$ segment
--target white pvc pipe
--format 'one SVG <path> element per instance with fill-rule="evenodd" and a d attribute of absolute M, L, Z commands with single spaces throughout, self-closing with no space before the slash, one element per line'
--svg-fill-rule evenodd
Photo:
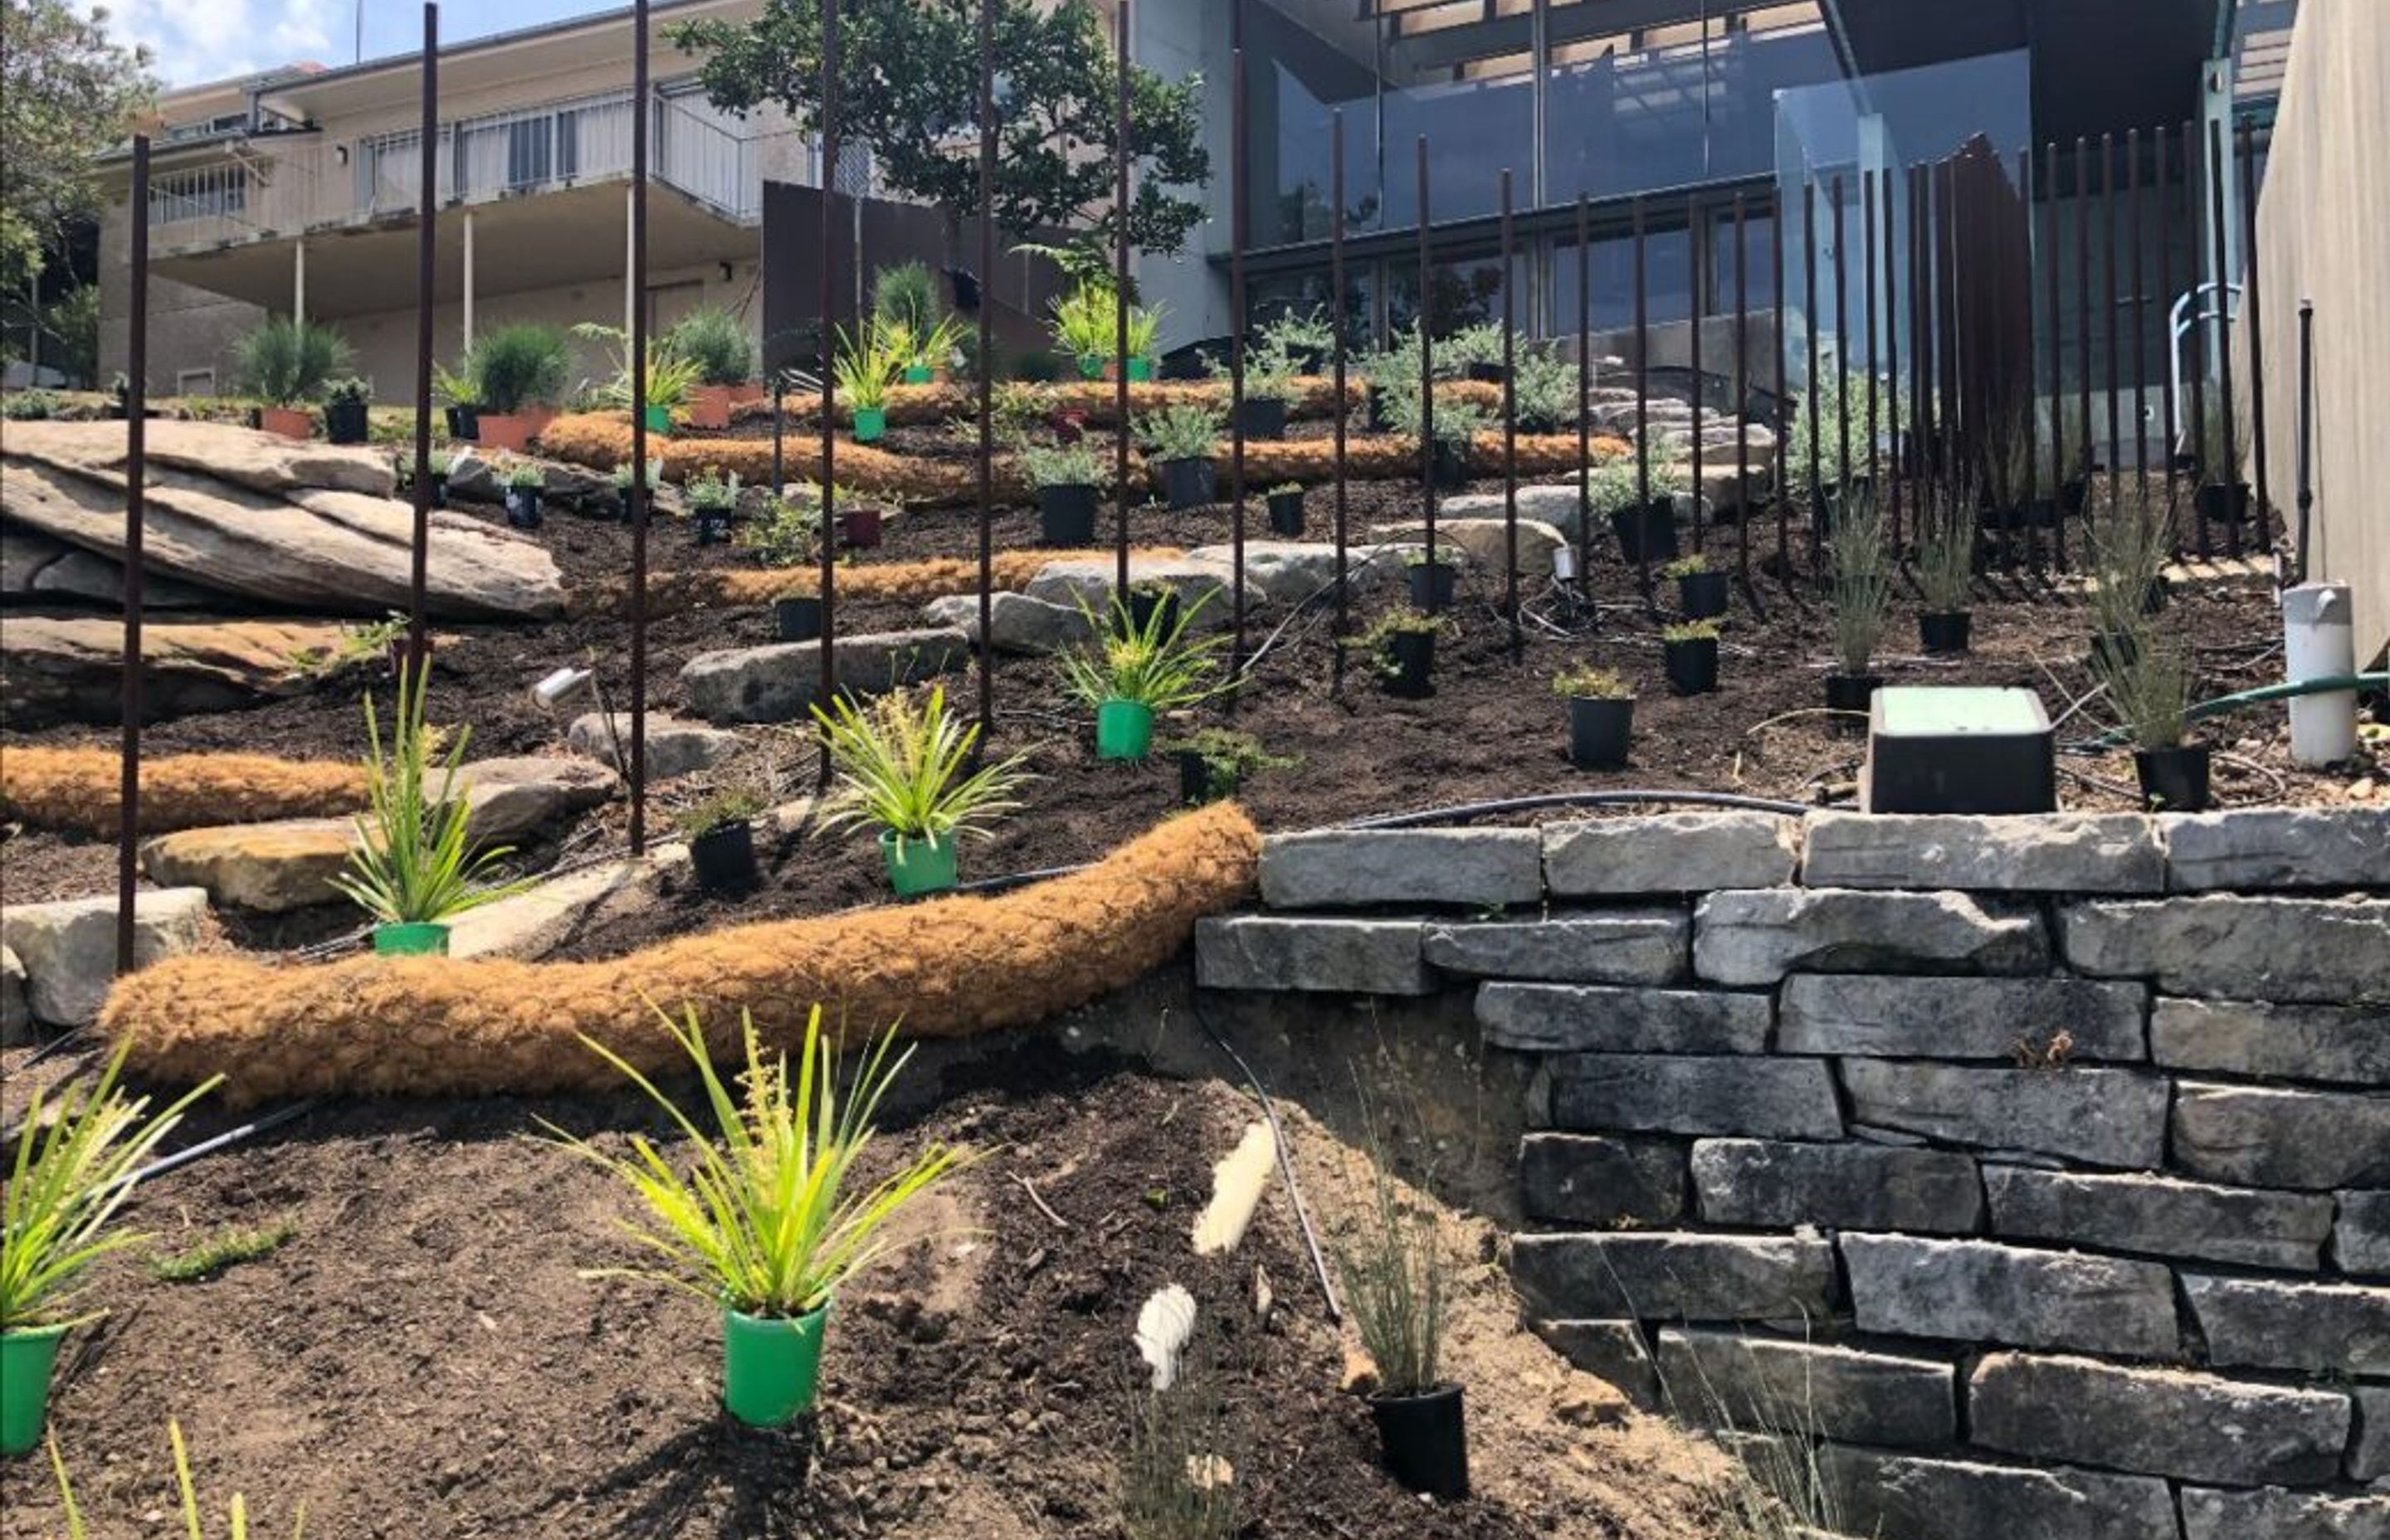
<path fill-rule="evenodd" d="M 2347 584 L 2316 581 L 2284 589 L 2281 598 L 2286 650 L 2285 679 L 2292 683 L 2354 674 L 2353 603 Z M 2352 690 L 2294 698 L 2288 703 L 2294 762 L 2303 765 L 2322 765 L 2352 758 L 2357 745 L 2357 694 Z"/>

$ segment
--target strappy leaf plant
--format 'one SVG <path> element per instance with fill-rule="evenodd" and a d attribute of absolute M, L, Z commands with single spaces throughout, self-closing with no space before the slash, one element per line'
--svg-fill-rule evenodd
<path fill-rule="evenodd" d="M 845 1280 L 899 1246 L 888 1228 L 902 1209 L 945 1180 L 971 1158 L 958 1148 L 933 1141 L 874 1185 L 859 1187 L 854 1179 L 876 1136 L 875 1120 L 881 1099 L 913 1051 L 894 1052 L 893 1029 L 865 1054 L 844 1091 L 839 1089 L 835 1049 L 816 1006 L 810 1013 L 793 1076 L 787 1054 L 765 1052 L 752 1017 L 741 1014 L 744 1072 L 729 1082 L 716 1066 L 694 1008 L 679 1020 L 659 1010 L 665 1028 L 691 1062 L 703 1095 L 703 1107 L 687 1111 L 618 1053 L 585 1036 L 586 1046 L 622 1072 L 662 1109 L 683 1136 L 675 1151 L 633 1134 L 629 1157 L 614 1156 L 545 1123 L 549 1137 L 622 1181 L 637 1198 L 643 1213 L 621 1227 L 653 1265 L 593 1270 L 584 1276 L 634 1277 L 665 1284 L 750 1315 L 794 1318 L 822 1308 Z"/>
<path fill-rule="evenodd" d="M 387 751 L 370 692 L 364 706 L 369 750 L 367 761 L 368 813 L 354 820 L 359 838 L 351 852 L 346 870 L 332 879 L 334 885 L 385 925 L 431 924 L 522 891 L 528 882 L 493 883 L 484 879 L 509 853 L 511 846 L 473 852 L 469 804 L 456 785 L 470 731 L 459 728 L 441 759 L 425 716 L 425 687 L 418 671 L 408 666 L 400 670 L 397 704 Z"/>
<path fill-rule="evenodd" d="M 1139 626 L 1129 606 L 1117 597 L 1111 601 L 1110 621 L 1099 619 L 1082 598 L 1079 606 L 1092 639 L 1082 650 L 1065 655 L 1061 661 L 1065 687 L 1073 697 L 1092 707 L 1110 701 L 1132 701 L 1162 712 L 1195 705 L 1227 688 L 1217 659 L 1226 638 L 1189 636 L 1189 627 L 1219 590 L 1214 589 L 1189 604 L 1154 604 Z"/>
<path fill-rule="evenodd" d="M 151 1117 L 148 1097 L 126 1096 L 117 1084 L 127 1049 L 121 1046 L 95 1083 L 48 1096 L 35 1088 L 25 1110 L 0 1210 L 0 1331 L 58 1328 L 93 1317 L 71 1315 L 88 1268 L 102 1256 L 142 1241 L 144 1237 L 110 1227 L 132 1189 L 127 1179 L 148 1162 L 194 1102 L 219 1083 L 212 1078 Z"/>
<path fill-rule="evenodd" d="M 969 771 L 979 728 L 948 710 L 942 686 L 921 697 L 896 691 L 860 708 L 843 695 L 834 698 L 831 710 L 813 709 L 827 739 L 836 785 L 819 807 L 823 830 L 862 825 L 876 826 L 893 834 L 898 850 L 914 840 L 940 845 L 957 836 L 984 836 L 987 822 L 1020 806 L 1013 795 L 1027 779 L 1022 754 Z"/>

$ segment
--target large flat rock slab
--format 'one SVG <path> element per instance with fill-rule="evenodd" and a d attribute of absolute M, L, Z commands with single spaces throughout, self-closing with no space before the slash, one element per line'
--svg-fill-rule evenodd
<path fill-rule="evenodd" d="M 693 657 L 680 674 L 693 710 L 713 723 L 773 723 L 806 719 L 820 695 L 819 642 L 811 641 L 710 651 Z M 964 667 L 971 655 L 970 641 L 959 629 L 943 628 L 834 637 L 832 675 L 835 688 L 855 695 L 880 694 Z"/>
<path fill-rule="evenodd" d="M 306 687 L 294 661 L 304 653 L 329 654 L 340 647 L 345 634 L 338 624 L 297 621 L 224 620 L 146 623 L 143 629 L 143 715 L 149 720 L 243 708 Z M 122 720 L 123 629 L 114 618 L 12 615 L 0 629 L 0 708 L 12 726 L 32 727 L 69 720 L 114 725 Z"/>
<path fill-rule="evenodd" d="M 82 1026 L 96 1020 L 115 976 L 117 903 L 111 895 L 0 908 L 0 945 L 14 955 L 22 969 L 26 1006 L 34 1020 L 55 1027 Z M 135 903 L 135 967 L 198 950 L 209 938 L 208 894 L 195 887 L 138 892 Z"/>
<path fill-rule="evenodd" d="M 2079 893 L 2158 893 L 2166 888 L 2166 867 L 2154 820 L 2141 815 L 2066 814 L 1998 817 L 1827 813 L 1810 815 L 1803 880 L 1817 887 L 2057 892 Z"/>
<path fill-rule="evenodd" d="M 300 441 L 225 423 L 153 419 L 145 424 L 145 456 L 149 465 L 196 471 L 256 491 L 278 494 L 309 489 L 340 490 L 387 499 L 396 494 L 396 476 L 387 451 L 366 445 L 343 446 L 317 441 Z M 10 422 L 0 428 L 0 452 L 81 471 L 122 471 L 127 456 L 127 426 L 118 421 L 69 422 Z"/>

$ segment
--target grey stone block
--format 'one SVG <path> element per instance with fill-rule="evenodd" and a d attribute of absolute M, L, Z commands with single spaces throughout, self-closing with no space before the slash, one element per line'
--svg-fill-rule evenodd
<path fill-rule="evenodd" d="M 1605 1137 L 1547 1132 L 1528 1134 L 1522 1139 L 1520 1182 L 1523 1210 L 1536 1221 L 1605 1226 L 1625 1222 L 1652 1226 L 1674 1224 L 1683 1215 L 1686 1159 L 1683 1146 L 1667 1140 Z"/>
<path fill-rule="evenodd" d="M 2185 1487 L 2180 1494 L 2183 1540 L 2390 1540 L 2390 1495 L 2340 1496 L 2286 1491 L 2277 1488 L 2239 1491 Z"/>
<path fill-rule="evenodd" d="M 2313 1188 L 2390 1185 L 2390 1099 L 2377 1095 L 2319 1092 L 2181 1081 L 2178 1083 L 2173 1111 L 2173 1162 L 2198 1176 L 2255 1186 Z"/>
<path fill-rule="evenodd" d="M 2154 1174 L 2053 1172 L 1987 1163 L 1982 1173 L 1989 1199 L 1992 1228 L 1998 1236 L 2306 1272 L 2319 1268 L 2321 1244 L 2331 1228 L 2332 1203 L 2324 1196 L 2214 1186 Z"/>
<path fill-rule="evenodd" d="M 22 970 L 26 1004 L 33 1020 L 53 1026 L 82 1026 L 96 1020 L 115 979 L 117 907 L 114 894 L 0 907 L 0 944 L 14 953 Z M 198 950 L 211 934 L 208 893 L 198 887 L 171 887 L 136 892 L 135 903 L 135 967 Z"/>
<path fill-rule="evenodd" d="M 1842 1121 L 1830 1073 L 1822 1059 L 1614 1055 L 1579 1055 L 1554 1061 L 1552 1111 L 1555 1127 L 1592 1131 L 1625 1131 L 1828 1140 L 1842 1137 Z"/>
<path fill-rule="evenodd" d="M 2168 1068 L 2390 1086 L 2390 1007 L 2160 998 L 2152 1005 L 2150 1051 L 2154 1061 Z"/>
<path fill-rule="evenodd" d="M 2376 1188 L 2344 1191 L 2338 1195 L 2338 1219 L 2333 1230 L 2333 1256 L 2340 1270 L 2354 1274 L 2390 1276 L 2390 1189 Z"/>
<path fill-rule="evenodd" d="M 2213 1365 L 2365 1375 L 2390 1375 L 2390 1289 L 2351 1284 L 2277 1281 L 2184 1273 L 2183 1290 Z"/>
<path fill-rule="evenodd" d="M 1635 1316 L 1652 1319 L 1792 1320 L 1822 1316 L 1831 1305 L 1835 1274 L 1831 1246 L 1811 1237 L 1743 1237 L 1680 1232 L 1522 1235 L 1512 1238 L 1511 1269 L 1519 1290 L 1537 1313 L 1556 1318 Z"/>
<path fill-rule="evenodd" d="M 1856 1443 L 1895 1445 L 1934 1445 L 1956 1438 L 1956 1370 L 1950 1362 L 1868 1352 L 1843 1346 L 1751 1336 L 1738 1331 L 1669 1328 L 1659 1336 L 1659 1369 L 1681 1415 L 1700 1425 L 1790 1431 Z"/>
<path fill-rule="evenodd" d="M 1541 903 L 1540 836 L 1535 829 L 1466 828 L 1458 829 L 1326 830 L 1266 837 L 1259 862 L 1260 892 L 1265 904 L 1275 909 L 1433 904 L 1483 907 Z"/>
<path fill-rule="evenodd" d="M 1781 1228 L 1808 1225 L 1830 1228 L 1966 1234 L 1981 1229 L 1984 1204 L 1973 1159 L 1955 1152 L 1857 1144 L 1812 1144 L 1735 1138 L 1699 1139 L 1693 1147 L 1690 1166 L 1700 1215 L 1707 1224 Z"/>
<path fill-rule="evenodd" d="M 1922 893 L 1780 888 L 1709 893 L 1695 910 L 1694 967 L 1699 978 L 1731 985 L 1772 985 L 1794 971 L 2027 974 L 2046 970 L 2049 952 L 2038 913 L 2028 905 L 2004 904 L 1954 892 Z"/>
<path fill-rule="evenodd" d="M 1479 987 L 1475 1016 L 1486 1044 L 1520 1051 L 1618 1053 L 1755 1054 L 1765 1050 L 1774 1013 L 1768 996 L 1756 994 L 1494 982 Z"/>
<path fill-rule="evenodd" d="M 2359 1385 L 2354 1391 L 2358 1430 L 2349 1447 L 2345 1463 L 2345 1474 L 2352 1480 L 2370 1482 L 2390 1476 L 2390 1385 Z"/>
<path fill-rule="evenodd" d="M 645 722 L 645 772 L 652 779 L 670 779 L 711 767 L 735 755 L 744 742 L 736 731 L 650 714 Z M 590 712 L 575 718 L 568 727 L 567 739 L 574 751 L 626 774 L 632 737 L 629 713 Z"/>
<path fill-rule="evenodd" d="M 2180 1346 L 2168 1269 L 2156 1264 L 2008 1246 L 1986 1241 L 1847 1234 L 1839 1238 L 1858 1328 L 1873 1332 L 2152 1357 L 2172 1355 Z"/>
<path fill-rule="evenodd" d="M 0 1047 L 13 1047 L 32 1042 L 32 1017 L 27 996 L 27 973 L 13 949 L 0 945 Z"/>
<path fill-rule="evenodd" d="M 2390 1003 L 2390 900 L 2209 895 L 2146 901 L 2096 900 L 2060 907 L 2060 934 L 2066 961 L 2087 974 L 2153 978 L 2163 993 L 2228 998 L 2353 1005 Z"/>
<path fill-rule="evenodd" d="M 1842 1061 L 1840 1071 L 1854 1121 L 1919 1133 L 1939 1140 L 1997 1150 L 2021 1150 L 2117 1167 L 2154 1168 L 2164 1158 L 2169 1087 L 2165 1078 L 2129 1071 L 2063 1067 L 2030 1070 L 1970 1067 L 1922 1061 L 1853 1059 Z"/>
<path fill-rule="evenodd" d="M 1073 605 L 1053 603 L 1019 592 L 1000 591 L 990 594 L 990 630 L 996 651 L 1016 654 L 1047 654 L 1075 647 L 1091 634 L 1088 613 Z M 944 596 L 931 600 L 923 610 L 923 618 L 930 625 L 959 629 L 976 645 L 978 637 L 979 608 L 977 593 Z"/>
<path fill-rule="evenodd" d="M 1426 960 L 1449 972 L 1500 979 L 1653 985 L 1679 982 L 1689 971 L 1690 926 L 1690 914 L 1677 908 L 1641 908 L 1601 913 L 1554 915 L 1543 920 L 1435 923 L 1427 928 L 1424 943 Z"/>
<path fill-rule="evenodd" d="M 1677 813 L 1547 825 L 1543 829 L 1545 880 L 1554 896 L 1703 893 L 1724 889 L 1773 887 L 1793 882 L 1800 853 L 1800 820 L 1759 812 L 1720 811 Z"/>
<path fill-rule="evenodd" d="M 1629 1320 L 1539 1319 L 1531 1322 L 1532 1330 L 1574 1367 L 1606 1381 L 1640 1406 L 1651 1410 L 1661 1405 L 1655 1365 L 1636 1322 Z"/>
<path fill-rule="evenodd" d="M 2137 1061 L 2147 1058 L 2142 1022 L 2150 995 L 2139 983 L 2068 978 L 2030 979 L 1813 974 L 1787 979 L 1781 994 L 1779 1050 L 1788 1052 L 1953 1059 L 2014 1059 L 2022 1046 L 2045 1054 L 2063 1033 L 2071 1059 Z"/>
<path fill-rule="evenodd" d="M 1309 918 L 1246 915 L 1199 919 L 1195 933 L 1198 983 L 1208 988 L 1421 996 L 1433 992 L 1436 982 L 1419 952 L 1421 924 L 1418 919 Z"/>
<path fill-rule="evenodd" d="M 739 722 L 775 723 L 805 719 L 819 695 L 818 643 L 800 642 L 708 651 L 691 658 L 680 673 L 690 708 L 713 723 Z M 970 642 L 959 629 L 923 629 L 839 637 L 833 647 L 833 678 L 840 690 L 860 695 L 882 693 L 963 667 L 970 658 Z"/>
<path fill-rule="evenodd" d="M 1816 887 L 2155 894 L 2165 891 L 2166 869 L 2154 819 L 2136 815 L 2059 814 L 1997 817 L 1953 815 L 1824 813 L 1810 815 L 1805 845 L 1803 882 Z"/>
<path fill-rule="evenodd" d="M 2172 1369 L 2139 1368 L 2074 1357 L 2044 1357 L 2005 1353 L 1986 1355 L 1969 1379 L 1969 1441 L 1981 1446 L 2036 1460 L 2076 1462 L 2129 1471 L 2228 1484 L 2309 1484 L 2331 1481 L 2338 1471 L 2352 1422 L 2351 1402 L 2345 1393 L 2242 1381 Z"/>
<path fill-rule="evenodd" d="M 2156 1478 L 2092 1472 L 2067 1468 L 2026 1469 L 1962 1460 L 1924 1458 L 1830 1445 L 1821 1452 L 1822 1481 L 1832 1495 L 1841 1530 L 1882 1540 L 2178 1540 L 2174 1503 L 2167 1483 Z"/>
<path fill-rule="evenodd" d="M 2390 887 L 2390 809 L 2347 808 L 2261 808 L 2167 815 L 2162 821 L 2172 885 L 2176 890 L 2243 892 L 2267 889 Z"/>

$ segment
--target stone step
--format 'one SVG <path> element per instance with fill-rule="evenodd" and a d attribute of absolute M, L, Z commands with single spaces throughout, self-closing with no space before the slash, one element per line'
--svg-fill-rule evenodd
<path fill-rule="evenodd" d="M 819 694 L 819 643 L 810 641 L 709 651 L 691 658 L 680 675 L 693 709 L 712 723 L 777 723 L 808 719 Z M 836 637 L 833 642 L 833 680 L 837 689 L 857 696 L 880 694 L 965 667 L 971 654 L 970 638 L 960 629 L 938 628 Z"/>
<path fill-rule="evenodd" d="M 58 1028 L 83 1026 L 96 1020 L 115 976 L 117 904 L 113 895 L 0 907 L 0 943 L 21 968 L 25 1007 L 32 1020 Z M 211 935 L 207 892 L 197 887 L 184 886 L 137 892 L 135 904 L 135 961 L 136 967 L 200 949 Z"/>

